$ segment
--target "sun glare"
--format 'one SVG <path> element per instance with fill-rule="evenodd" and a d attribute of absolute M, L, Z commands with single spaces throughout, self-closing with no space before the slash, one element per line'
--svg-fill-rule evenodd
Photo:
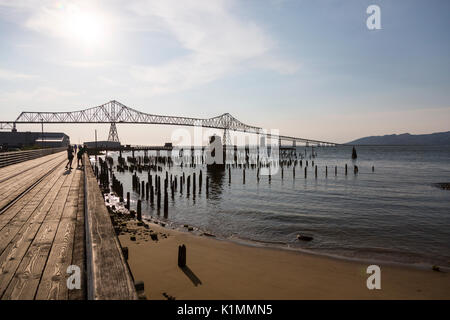
<path fill-rule="evenodd" d="M 66 13 L 65 22 L 65 31 L 69 39 L 78 42 L 82 45 L 90 48 L 100 46 L 105 40 L 106 33 L 105 30 L 105 19 L 99 14 L 92 10 L 83 10 L 77 7 L 72 7 Z"/>

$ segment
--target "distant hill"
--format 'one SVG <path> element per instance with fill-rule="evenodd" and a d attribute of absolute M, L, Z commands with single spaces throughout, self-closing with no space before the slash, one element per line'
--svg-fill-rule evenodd
<path fill-rule="evenodd" d="M 396 134 L 380 136 L 372 136 L 361 138 L 350 142 L 347 144 L 362 145 L 450 145 L 450 131 L 446 132 L 441 132 L 429 134 L 413 135 L 408 133 L 400 134 Z"/>

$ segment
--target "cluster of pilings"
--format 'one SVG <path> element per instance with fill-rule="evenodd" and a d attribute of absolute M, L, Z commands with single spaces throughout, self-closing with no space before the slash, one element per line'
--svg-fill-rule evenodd
<path fill-rule="evenodd" d="M 102 192 L 107 193 L 110 191 L 109 169 L 108 166 L 107 162 L 100 158 L 99 159 L 99 164 L 100 168 L 98 168 L 96 164 L 95 169 L 95 173 L 98 181 L 99 181 Z"/>
<path fill-rule="evenodd" d="M 158 216 L 162 210 L 166 219 L 168 217 L 169 207 L 169 197 L 174 201 L 176 193 L 195 198 L 197 194 L 201 194 L 203 189 L 207 197 L 209 193 L 209 177 L 203 178 L 203 171 L 194 172 L 190 175 L 186 175 L 184 172 L 178 176 L 162 170 L 166 167 L 170 169 L 173 164 L 171 159 L 167 157 L 143 157 L 133 158 L 129 157 L 126 161 L 133 164 L 129 165 L 123 160 L 118 160 L 117 171 L 122 173 L 126 170 L 132 173 L 132 189 L 138 196 L 136 211 L 130 209 L 130 192 L 127 192 L 125 207 L 131 212 L 136 215 L 138 219 L 142 219 L 142 201 L 148 201 L 151 208 L 156 208 Z M 102 177 L 106 177 L 110 172 L 112 179 L 112 190 L 120 197 L 120 201 L 124 203 L 124 189 L 123 185 L 116 177 L 107 163 L 113 165 L 114 161 L 109 156 L 107 161 L 103 161 L 100 157 L 99 161 L 102 173 Z M 148 172 L 146 181 L 139 173 L 144 171 Z M 161 172 L 163 176 L 156 174 L 152 174 L 152 172 Z M 195 164 L 190 167 L 195 167 Z M 110 180 L 104 180 L 105 182 Z"/>
<path fill-rule="evenodd" d="M 123 184 L 118 180 L 114 174 L 113 172 L 112 174 L 112 181 L 111 185 L 112 191 L 116 193 L 120 199 L 120 203 L 124 201 L 124 191 Z"/>
<path fill-rule="evenodd" d="M 139 195 L 140 200 L 138 201 L 144 200 L 148 201 L 151 207 L 156 207 L 158 215 L 162 207 L 164 215 L 167 219 L 169 208 L 168 204 L 169 200 L 169 195 L 173 202 L 175 198 L 175 193 L 182 195 L 185 193 L 187 197 L 191 196 L 195 198 L 196 194 L 202 192 L 203 186 L 203 172 L 201 169 L 198 173 L 193 171 L 192 175 L 186 176 L 184 172 L 180 176 L 171 174 L 167 171 L 164 172 L 163 176 L 164 180 L 161 184 L 161 176 L 156 174 L 154 175 L 149 171 L 147 175 L 147 182 L 138 176 L 136 172 L 132 175 L 132 187 L 134 192 Z M 209 192 L 209 177 L 206 177 L 205 192 L 208 197 Z"/>
<path fill-rule="evenodd" d="M 142 202 L 146 200 L 150 208 L 155 208 L 158 215 L 163 211 L 165 219 L 169 215 L 169 196 L 174 202 L 177 192 L 181 196 L 191 197 L 195 200 L 196 196 L 201 194 L 203 189 L 208 199 L 210 182 L 208 176 L 203 180 L 203 170 L 206 166 L 204 159 L 204 149 L 200 152 L 192 150 L 190 155 L 178 154 L 177 165 L 182 169 L 178 176 L 169 172 L 174 163 L 170 156 L 150 156 L 127 157 L 127 161 L 120 155 L 117 162 L 117 172 L 129 171 L 132 175 L 132 190 L 138 195 L 136 211 L 130 209 L 130 192 L 127 192 L 126 207 L 141 220 Z M 260 159 L 259 155 L 251 154 L 248 148 L 239 151 L 235 146 L 231 163 L 225 164 L 223 173 L 224 177 L 228 176 L 228 181 L 231 185 L 232 169 L 242 169 L 242 184 L 246 184 L 246 180 L 252 179 L 247 172 L 249 170 L 256 171 L 254 178 L 258 184 L 261 178 L 261 171 L 264 167 L 268 183 L 271 183 L 273 172 L 280 171 L 281 180 L 285 179 L 285 170 L 292 170 L 292 177 L 295 181 L 297 172 L 307 178 L 311 167 L 314 176 L 318 179 L 319 169 L 311 156 L 309 160 L 300 153 L 293 152 L 284 152 L 282 158 L 278 158 L 266 160 Z M 116 178 L 112 171 L 114 160 L 110 157 L 106 157 L 106 161 L 100 160 L 100 166 L 99 180 L 105 191 L 109 184 L 109 173 L 111 173 L 112 181 L 111 188 L 120 198 L 123 203 L 124 191 L 123 184 Z M 325 178 L 330 174 L 338 175 L 338 166 L 324 166 L 324 172 Z M 194 168 L 189 174 L 183 172 L 183 167 Z M 344 175 L 348 175 L 348 164 L 344 164 Z M 354 164 L 353 173 L 358 174 L 359 168 Z M 252 162 L 252 158 L 258 160 L 256 163 Z M 141 175 L 147 171 L 147 175 Z M 195 170 L 199 165 L 200 169 Z M 95 172 L 99 171 L 97 167 Z M 374 172 L 374 166 L 371 171 Z"/>
<path fill-rule="evenodd" d="M 164 167 L 168 166 L 169 168 L 173 166 L 172 159 L 166 156 L 165 157 L 159 156 L 150 157 L 146 156 L 142 157 L 141 156 L 137 157 L 127 157 L 127 161 L 120 155 L 118 159 L 117 172 L 123 172 L 128 171 L 132 173 L 136 171 L 140 173 L 147 171 L 162 171 Z"/>

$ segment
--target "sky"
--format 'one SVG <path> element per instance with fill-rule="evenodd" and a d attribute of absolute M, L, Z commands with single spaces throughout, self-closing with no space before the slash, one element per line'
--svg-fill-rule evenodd
<path fill-rule="evenodd" d="M 228 112 L 246 124 L 277 130 L 284 135 L 336 142 L 347 142 L 363 136 L 402 133 L 422 134 L 450 130 L 450 18 L 450 1 L 378 0 L 251 0 L 239 1 L 204 0 L 124 1 L 0 0 L 0 121 L 13 120 L 23 111 L 72 111 L 97 106 L 113 99 L 145 113 L 207 118 Z M 154 145 L 168 141 L 176 127 L 120 124 L 117 129 L 122 143 Z M 96 128 L 100 140 L 108 137 L 108 125 L 68 125 L 45 125 L 45 131 L 61 131 L 67 133 L 75 143 L 93 139 Z M 368 18 L 367 7 L 374 4 L 380 7 L 381 30 L 369 30 L 366 24 Z M 17 130 L 40 131 L 40 125 L 20 125 Z"/>

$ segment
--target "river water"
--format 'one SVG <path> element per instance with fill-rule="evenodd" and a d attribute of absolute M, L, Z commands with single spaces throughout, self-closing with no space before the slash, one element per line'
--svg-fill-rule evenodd
<path fill-rule="evenodd" d="M 203 188 L 200 194 L 198 186 L 196 196 L 176 193 L 174 199 L 169 196 L 169 211 L 167 219 L 147 202 L 143 200 L 143 217 L 157 217 L 174 226 L 188 224 L 226 239 L 241 240 L 344 257 L 378 261 L 378 260 L 411 264 L 450 266 L 450 191 L 437 188 L 434 184 L 450 182 L 450 147 L 416 146 L 362 146 L 357 148 L 358 156 L 357 161 L 351 161 L 351 147 L 322 147 L 313 149 L 318 155 L 310 160 L 311 148 L 306 149 L 307 157 L 303 160 L 303 167 L 297 166 L 294 179 L 292 167 L 284 169 L 283 178 L 280 171 L 269 178 L 263 175 L 258 183 L 255 170 L 246 169 L 246 184 L 242 183 L 242 169 L 236 168 L 231 169 L 231 183 L 229 183 L 227 170 L 222 174 L 211 176 L 209 193 L 207 197 L 204 188 L 207 172 L 206 167 L 189 168 L 176 166 L 166 170 L 179 177 L 183 169 L 186 175 L 203 170 Z M 125 193 L 131 189 L 131 172 L 116 173 L 116 177 L 124 184 Z M 297 241 L 297 234 L 305 234 L 315 238 L 309 242 Z M 131 191 L 132 209 L 140 195 Z M 311 160 L 318 166 L 318 177 L 315 178 Z M 308 173 L 304 178 L 305 159 L 309 160 Z M 147 182 L 147 171 L 137 175 Z M 304 154 L 306 147 L 297 147 L 297 152 Z M 349 166 L 348 175 L 343 174 L 345 163 Z M 354 163 L 359 167 L 358 175 L 353 173 Z M 161 175 L 163 181 L 165 175 L 164 171 L 155 174 Z M 118 153 L 109 153 L 116 160 Z M 328 176 L 325 176 L 325 166 L 328 166 Z M 339 168 L 336 176 L 334 166 Z"/>

